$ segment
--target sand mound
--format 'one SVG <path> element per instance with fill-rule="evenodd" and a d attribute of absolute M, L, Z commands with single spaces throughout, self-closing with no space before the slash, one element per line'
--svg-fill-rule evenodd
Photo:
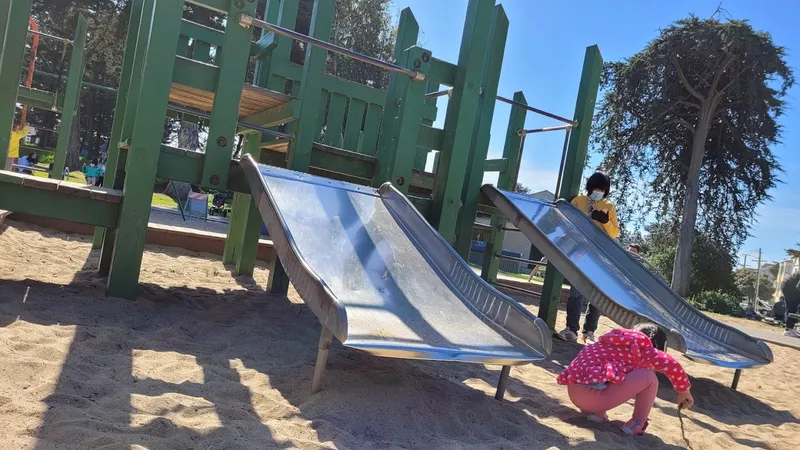
<path fill-rule="evenodd" d="M 2 448 L 167 448 L 171 449 L 330 448 L 472 448 L 476 449 L 605 448 L 683 448 L 671 387 L 663 382 L 651 419 L 650 435 L 634 439 L 621 436 L 614 424 L 588 424 L 569 403 L 565 390 L 555 383 L 555 376 L 579 350 L 579 346 L 556 342 L 551 360 L 513 369 L 505 403 L 492 398 L 500 367 L 373 358 L 335 344 L 330 355 L 324 391 L 310 396 L 309 391 L 319 332 L 318 322 L 292 291 L 289 299 L 265 295 L 261 289 L 268 272 L 259 265 L 254 278 L 234 276 L 213 256 L 150 246 L 144 256 L 141 297 L 136 302 L 104 298 L 104 280 L 96 276 L 98 254 L 91 252 L 88 238 L 49 231 L 11 221 L 0 230 L 0 406 L 3 422 L 0 433 Z M 728 388 L 733 372 L 680 359 L 693 377 L 697 407 L 686 415 L 686 434 L 695 449 L 760 447 L 778 449 L 797 448 L 800 431 L 800 352 L 774 346 L 775 363 L 765 368 L 744 372 L 738 393 Z M 617 421 L 628 419 L 633 407 L 624 405 L 610 415 Z M 602 319 L 600 332 L 606 332 L 612 323 Z"/>

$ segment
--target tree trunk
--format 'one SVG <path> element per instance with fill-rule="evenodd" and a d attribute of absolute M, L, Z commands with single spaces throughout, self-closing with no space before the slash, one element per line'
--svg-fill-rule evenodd
<path fill-rule="evenodd" d="M 186 122 L 181 121 L 178 136 L 178 147 L 181 148 L 194 151 L 200 148 L 199 133 L 199 125 L 194 123 Z M 177 182 L 170 180 L 164 193 L 180 204 L 185 205 L 188 198 L 188 193 L 191 192 L 191 186 L 189 183 Z"/>
<path fill-rule="evenodd" d="M 705 146 L 710 128 L 710 114 L 707 107 L 703 107 L 700 113 L 698 122 L 693 139 L 692 150 L 687 178 L 686 189 L 683 208 L 682 220 L 673 269 L 672 280 L 672 289 L 685 298 L 689 294 L 691 267 L 691 260 L 694 232 L 697 216 L 700 185 L 700 175 L 705 152 Z"/>
<path fill-rule="evenodd" d="M 65 170 L 67 167 L 70 172 L 81 170 L 80 157 L 80 115 L 78 111 L 72 123 L 69 140 L 65 162 Z"/>

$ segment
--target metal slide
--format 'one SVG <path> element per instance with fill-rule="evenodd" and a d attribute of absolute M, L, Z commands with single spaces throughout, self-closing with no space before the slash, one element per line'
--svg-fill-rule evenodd
<path fill-rule="evenodd" d="M 629 327 L 644 321 L 652 321 L 670 330 L 669 346 L 692 359 L 730 368 L 740 369 L 772 363 L 773 356 L 767 345 L 730 326 L 709 318 L 678 295 L 660 278 L 652 273 L 636 258 L 621 247 L 579 210 L 566 201 L 546 202 L 527 196 L 500 190 L 491 185 L 483 185 L 482 194 L 503 213 L 584 296 L 607 316 L 622 327 Z"/>
<path fill-rule="evenodd" d="M 259 211 L 269 230 L 278 256 L 294 287 L 322 324 L 345 346 L 383 357 L 452 361 L 506 365 L 519 365 L 546 358 L 551 350 L 551 332 L 543 321 L 480 279 L 425 220 L 405 197 L 388 184 L 376 189 L 258 164 L 248 154 L 238 163 L 249 184 Z"/>

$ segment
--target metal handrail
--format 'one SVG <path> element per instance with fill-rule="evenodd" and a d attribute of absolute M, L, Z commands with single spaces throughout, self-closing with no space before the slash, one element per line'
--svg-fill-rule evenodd
<path fill-rule="evenodd" d="M 284 36 L 331 51 L 387 70 L 403 74 L 410 77 L 415 81 L 425 81 L 425 75 L 419 72 L 412 70 L 372 57 L 314 38 L 255 18 L 246 14 L 239 14 L 237 20 L 240 25 L 246 28 L 253 26 L 273 32 L 276 34 Z"/>
<path fill-rule="evenodd" d="M 36 34 L 40 35 L 40 36 L 56 40 L 70 44 L 74 44 L 74 41 L 69 39 L 53 35 L 36 30 L 30 29 L 29 27 L 28 31 L 29 33 Z"/>
<path fill-rule="evenodd" d="M 517 131 L 517 134 L 521 136 L 523 134 L 529 134 L 545 132 L 553 131 L 566 130 L 570 130 L 574 127 L 570 123 L 565 125 L 539 128 L 535 129 L 528 129 L 530 130 L 521 129 Z"/>
<path fill-rule="evenodd" d="M 501 96 L 496 96 L 497 100 L 507 103 L 513 106 L 519 107 L 527 110 L 559 121 L 564 122 L 573 126 L 578 126 L 578 122 L 544 111 L 512 100 Z"/>

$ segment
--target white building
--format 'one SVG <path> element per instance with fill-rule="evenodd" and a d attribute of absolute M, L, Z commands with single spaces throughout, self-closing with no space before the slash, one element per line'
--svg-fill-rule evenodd
<path fill-rule="evenodd" d="M 800 258 L 789 258 L 779 263 L 779 269 L 775 281 L 775 291 L 773 295 L 773 301 L 777 302 L 780 298 L 782 294 L 781 287 L 785 279 L 790 277 L 800 271 Z"/>

